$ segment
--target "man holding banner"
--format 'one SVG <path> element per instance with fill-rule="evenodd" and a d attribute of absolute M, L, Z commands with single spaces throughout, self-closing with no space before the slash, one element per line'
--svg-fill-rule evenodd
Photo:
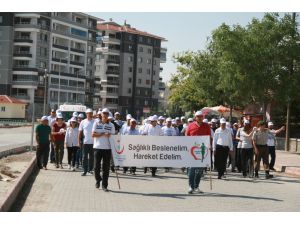
<path fill-rule="evenodd" d="M 203 115 L 202 111 L 197 111 L 195 114 L 195 121 L 189 124 L 186 131 L 186 136 L 211 136 L 211 130 L 210 126 L 206 123 L 203 123 Z M 203 192 L 199 190 L 199 186 L 201 179 L 201 177 L 205 168 L 206 167 L 189 167 L 188 170 L 189 184 L 189 188 L 188 193 L 191 194 L 194 192 L 203 193 Z"/>

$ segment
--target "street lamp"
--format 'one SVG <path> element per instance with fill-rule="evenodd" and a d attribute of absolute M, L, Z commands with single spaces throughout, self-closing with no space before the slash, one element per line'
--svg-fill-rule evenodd
<path fill-rule="evenodd" d="M 47 69 L 45 69 L 44 72 L 45 72 L 43 78 L 44 76 L 44 102 L 43 115 L 46 115 L 46 111 L 47 97 L 47 81 L 49 74 L 48 76 Z"/>
<path fill-rule="evenodd" d="M 66 57 L 64 58 L 60 58 L 59 71 L 59 85 L 58 98 L 58 108 L 60 104 L 60 65 L 61 67 L 60 63 L 61 65 L 61 60 L 63 59 L 67 59 L 70 57 Z"/>

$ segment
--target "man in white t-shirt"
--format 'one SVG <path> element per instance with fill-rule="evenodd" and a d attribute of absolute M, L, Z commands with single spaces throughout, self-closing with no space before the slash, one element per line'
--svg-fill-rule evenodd
<path fill-rule="evenodd" d="M 86 176 L 86 175 L 88 171 L 91 175 L 93 172 L 94 156 L 93 147 L 94 141 L 92 135 L 92 131 L 93 125 L 95 121 L 93 118 L 93 111 L 92 109 L 88 109 L 87 108 L 86 113 L 87 118 L 81 121 L 81 122 L 79 126 L 78 145 L 81 146 L 80 143 L 81 143 L 82 135 L 84 136 L 83 141 L 83 171 L 82 176 Z"/>
<path fill-rule="evenodd" d="M 94 145 L 93 143 L 94 152 L 94 156 L 95 162 L 94 160 L 95 170 L 96 188 L 100 188 L 100 183 L 102 180 L 102 190 L 108 193 L 108 182 L 110 166 L 111 154 L 111 150 L 110 137 L 115 134 L 115 126 L 108 120 L 109 114 L 109 110 L 105 107 L 101 112 L 102 118 L 95 121 L 92 130 L 92 135 L 94 139 Z M 100 172 L 101 164 L 102 160 L 102 178 Z"/>

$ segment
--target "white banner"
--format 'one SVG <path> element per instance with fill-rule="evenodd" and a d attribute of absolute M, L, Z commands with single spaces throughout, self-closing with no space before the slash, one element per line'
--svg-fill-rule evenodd
<path fill-rule="evenodd" d="M 115 136 L 110 139 L 115 166 L 128 167 L 134 166 L 139 167 L 171 167 L 175 168 L 190 167 L 210 167 L 210 152 L 209 148 L 210 144 L 210 136 L 151 136 L 129 135 L 123 135 L 121 136 Z"/>

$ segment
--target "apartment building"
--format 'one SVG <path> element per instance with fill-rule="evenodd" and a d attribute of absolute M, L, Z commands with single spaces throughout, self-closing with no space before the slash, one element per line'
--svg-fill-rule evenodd
<path fill-rule="evenodd" d="M 159 88 L 161 65 L 166 59 L 166 49 L 161 47 L 161 42 L 166 41 L 164 38 L 133 28 L 128 24 L 120 25 L 112 21 L 98 23 L 98 29 L 102 38 L 102 43 L 98 45 L 96 59 L 96 69 L 95 76 L 99 78 L 101 87 L 99 107 L 108 107 L 114 111 L 120 111 L 123 115 L 130 113 L 136 117 L 145 116 L 150 113 L 150 110 L 157 110 L 158 106 L 159 92 Z"/>
<path fill-rule="evenodd" d="M 46 90 L 46 97 L 47 111 L 51 108 L 58 108 L 60 104 L 66 103 L 81 103 L 93 108 L 94 92 L 100 93 L 100 85 L 96 85 L 94 80 L 96 47 L 97 23 L 100 19 L 83 13 L 75 12 L 28 13 L 0 13 L 0 94 L 4 94 L 24 100 L 29 103 L 35 102 L 35 109 L 37 116 L 43 114 L 44 94 Z M 31 107 L 28 107 L 29 114 Z"/>

